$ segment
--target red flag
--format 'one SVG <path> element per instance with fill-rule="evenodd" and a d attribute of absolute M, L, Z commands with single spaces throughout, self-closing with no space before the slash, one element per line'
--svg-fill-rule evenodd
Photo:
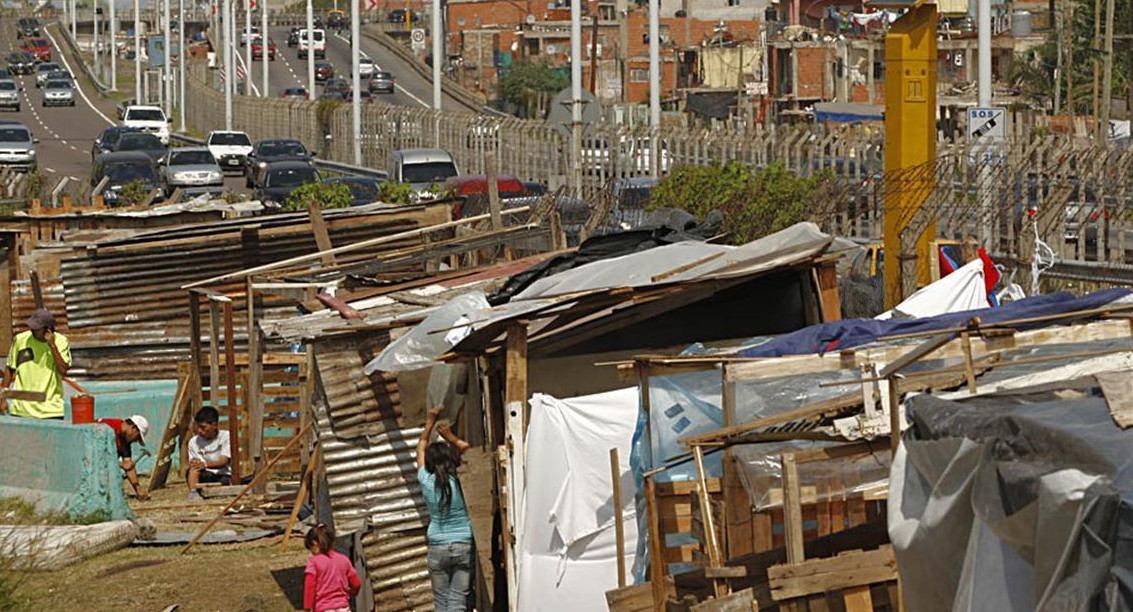
<path fill-rule="evenodd" d="M 256 0 L 249 0 L 249 10 L 254 10 L 256 7 Z"/>

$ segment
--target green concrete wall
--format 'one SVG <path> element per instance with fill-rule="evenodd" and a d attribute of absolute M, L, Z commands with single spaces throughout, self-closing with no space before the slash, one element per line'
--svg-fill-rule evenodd
<path fill-rule="evenodd" d="M 5 456 L 0 461 L 0 497 L 20 497 L 43 511 L 63 511 L 77 518 L 99 513 L 105 520 L 132 519 L 133 514 L 125 498 L 122 471 L 119 467 L 113 432 L 105 425 L 73 425 L 65 422 L 5 416 L 0 418 L 0 448 Z"/>
<path fill-rule="evenodd" d="M 124 419 L 135 414 L 143 415 L 151 423 L 147 449 L 153 454 L 143 457 L 138 445 L 134 446 L 133 457 L 137 463 L 139 474 L 151 474 L 154 464 L 155 456 L 175 398 L 177 387 L 177 380 L 112 381 L 96 380 L 79 380 L 78 384 L 95 398 L 95 418 L 115 418 Z M 179 453 L 174 453 L 172 468 L 174 472 L 179 469 Z M 66 404 L 65 422 L 71 423 L 70 403 L 69 398 Z M 69 397 L 72 391 L 69 387 L 67 393 Z"/>

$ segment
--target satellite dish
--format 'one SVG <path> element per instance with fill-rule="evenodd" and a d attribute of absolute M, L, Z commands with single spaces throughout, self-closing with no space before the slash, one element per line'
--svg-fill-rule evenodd
<path fill-rule="evenodd" d="M 534 25 L 536 22 L 536 16 L 533 14 L 528 14 L 525 19 L 526 24 L 529 25 Z"/>

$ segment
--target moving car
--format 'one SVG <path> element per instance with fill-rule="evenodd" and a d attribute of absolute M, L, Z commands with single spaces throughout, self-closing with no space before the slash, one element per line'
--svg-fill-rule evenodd
<path fill-rule="evenodd" d="M 157 163 L 167 153 L 167 148 L 157 137 L 152 134 L 141 132 L 131 132 L 120 135 L 115 145 L 115 152 L 119 152 L 136 151 L 144 153 L 150 158 L 152 163 Z"/>
<path fill-rule="evenodd" d="M 178 187 L 223 187 L 224 177 L 223 173 L 215 158 L 208 148 L 202 147 L 170 149 L 160 162 L 160 174 L 163 190 L 167 197 Z"/>
<path fill-rule="evenodd" d="M 91 158 L 92 164 L 99 155 L 114 151 L 120 136 L 125 133 L 132 132 L 142 133 L 139 129 L 125 126 L 112 126 L 103 130 L 95 139 L 91 151 Z"/>
<path fill-rule="evenodd" d="M 71 80 L 52 79 L 47 81 L 42 90 L 42 106 L 74 106 L 75 102 L 73 84 Z"/>
<path fill-rule="evenodd" d="M 34 37 L 26 37 L 21 40 L 20 49 L 26 51 L 40 61 L 50 61 L 52 58 L 52 48 L 50 43 L 46 38 L 39 36 Z"/>
<path fill-rule="evenodd" d="M 47 80 L 49 74 L 53 72 L 61 70 L 61 68 L 58 64 L 51 62 L 43 62 L 36 65 L 34 70 L 35 76 L 35 86 L 38 88 L 42 87 Z"/>
<path fill-rule="evenodd" d="M 7 68 L 10 74 L 15 75 L 27 75 L 33 73 L 36 65 L 36 60 L 29 52 L 20 50 L 10 52 L 7 58 Z"/>
<path fill-rule="evenodd" d="M 298 45 L 300 28 L 296 27 L 292 27 L 289 31 L 286 42 L 287 47 L 295 47 Z"/>
<path fill-rule="evenodd" d="M 357 176 L 347 176 L 323 179 L 323 182 L 329 184 L 345 184 L 351 192 L 352 206 L 359 206 L 380 201 L 380 193 L 382 181 L 376 178 Z"/>
<path fill-rule="evenodd" d="M 398 8 L 391 11 L 388 15 L 388 21 L 392 23 L 404 23 L 407 21 L 414 22 L 418 21 L 418 15 L 412 11 L 408 11 L 403 8 Z"/>
<path fill-rule="evenodd" d="M 127 107 L 123 117 L 123 126 L 136 127 L 142 130 L 156 135 L 163 144 L 168 144 L 170 133 L 169 125 L 170 120 L 159 106 L 145 106 L 137 105 Z"/>
<path fill-rule="evenodd" d="M 345 13 L 344 11 L 337 9 L 332 9 L 327 11 L 327 15 L 326 24 L 328 28 L 344 28 L 347 24 Z"/>
<path fill-rule="evenodd" d="M 244 132 L 234 131 L 211 131 L 206 140 L 206 145 L 208 150 L 223 171 L 244 173 L 247 156 L 253 151 L 251 139 Z"/>
<path fill-rule="evenodd" d="M 372 74 L 368 89 L 373 93 L 383 92 L 393 94 L 395 89 L 395 84 L 393 74 L 387 71 L 376 71 Z"/>
<path fill-rule="evenodd" d="M 100 155 L 95 161 L 90 180 L 92 187 L 97 186 L 104 178 L 108 180 L 101 194 L 108 205 L 127 205 L 139 203 L 126 201 L 122 193 L 124 187 L 138 181 L 148 194 L 160 188 L 158 176 L 151 158 L 141 151 L 122 151 Z"/>
<path fill-rule="evenodd" d="M 317 61 L 314 66 L 315 70 L 315 82 L 324 82 L 334 77 L 335 73 L 335 70 L 332 63 L 325 61 Z"/>
<path fill-rule="evenodd" d="M 241 30 L 240 41 L 240 46 L 243 47 L 247 45 L 250 39 L 254 41 L 260 34 L 260 28 L 252 25 L 250 29 Z"/>
<path fill-rule="evenodd" d="M 309 95 L 305 87 L 288 87 L 282 92 L 281 97 L 285 99 L 300 99 L 305 100 L 309 99 Z"/>
<path fill-rule="evenodd" d="M 283 161 L 292 161 L 305 163 L 311 165 L 313 154 L 309 152 L 300 141 L 292 139 L 266 139 L 256 143 L 252 151 L 246 158 L 246 187 L 251 188 L 257 187 L 262 184 L 263 172 L 270 164 Z"/>
<path fill-rule="evenodd" d="M 311 30 L 310 35 L 308 35 L 307 30 L 304 28 L 299 31 L 297 49 L 299 59 L 306 59 L 309 53 L 313 53 L 316 59 L 325 59 L 326 55 L 326 39 L 324 30 L 316 28 Z"/>
<path fill-rule="evenodd" d="M 388 176 L 390 181 L 411 184 L 417 198 L 430 198 L 435 196 L 446 180 L 460 174 L 451 153 L 441 149 L 418 148 L 397 150 L 392 153 Z"/>
<path fill-rule="evenodd" d="M 40 25 L 37 18 L 22 17 L 18 19 L 17 28 L 17 37 L 20 38 L 41 36 Z"/>
<path fill-rule="evenodd" d="M 377 65 L 371 58 L 365 57 L 360 57 L 358 64 L 358 72 L 360 77 L 365 78 L 370 78 L 377 69 Z"/>
<path fill-rule="evenodd" d="M 324 91 L 339 93 L 343 98 L 347 97 L 350 91 L 350 83 L 346 78 L 336 77 L 327 80 L 324 84 Z"/>
<path fill-rule="evenodd" d="M 303 184 L 319 182 L 320 176 L 317 170 L 308 163 L 297 161 L 281 161 L 268 164 L 263 171 L 263 179 L 254 192 L 253 197 L 263 202 L 283 202 L 291 192 Z"/>
<path fill-rule="evenodd" d="M 19 86 L 13 79 L 4 79 L 0 81 L 0 108 L 6 108 L 14 110 L 18 112 L 21 108 L 21 91 Z"/>
<path fill-rule="evenodd" d="M 39 140 L 33 137 L 29 129 L 20 123 L 5 123 L 0 126 L 0 167 L 10 167 L 26 171 L 35 170 L 37 163 L 36 144 Z"/>
<path fill-rule="evenodd" d="M 252 44 L 252 57 L 253 61 L 261 61 L 263 54 L 263 38 L 259 36 Z M 268 40 L 268 57 L 269 61 L 275 61 L 276 57 L 276 47 L 273 39 L 269 37 Z"/>

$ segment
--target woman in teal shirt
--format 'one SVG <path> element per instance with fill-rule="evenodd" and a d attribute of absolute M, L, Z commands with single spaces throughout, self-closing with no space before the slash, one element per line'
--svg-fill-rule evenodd
<path fill-rule="evenodd" d="M 444 441 L 429 443 L 434 426 L 443 407 L 439 406 L 429 411 L 422 434 L 417 446 L 416 462 L 420 487 L 430 515 L 427 562 L 432 584 L 435 612 L 465 612 L 472 579 L 473 563 L 473 536 L 467 508 L 456 472 L 460 456 L 470 445 L 456 436 L 446 421 L 436 427 Z"/>

